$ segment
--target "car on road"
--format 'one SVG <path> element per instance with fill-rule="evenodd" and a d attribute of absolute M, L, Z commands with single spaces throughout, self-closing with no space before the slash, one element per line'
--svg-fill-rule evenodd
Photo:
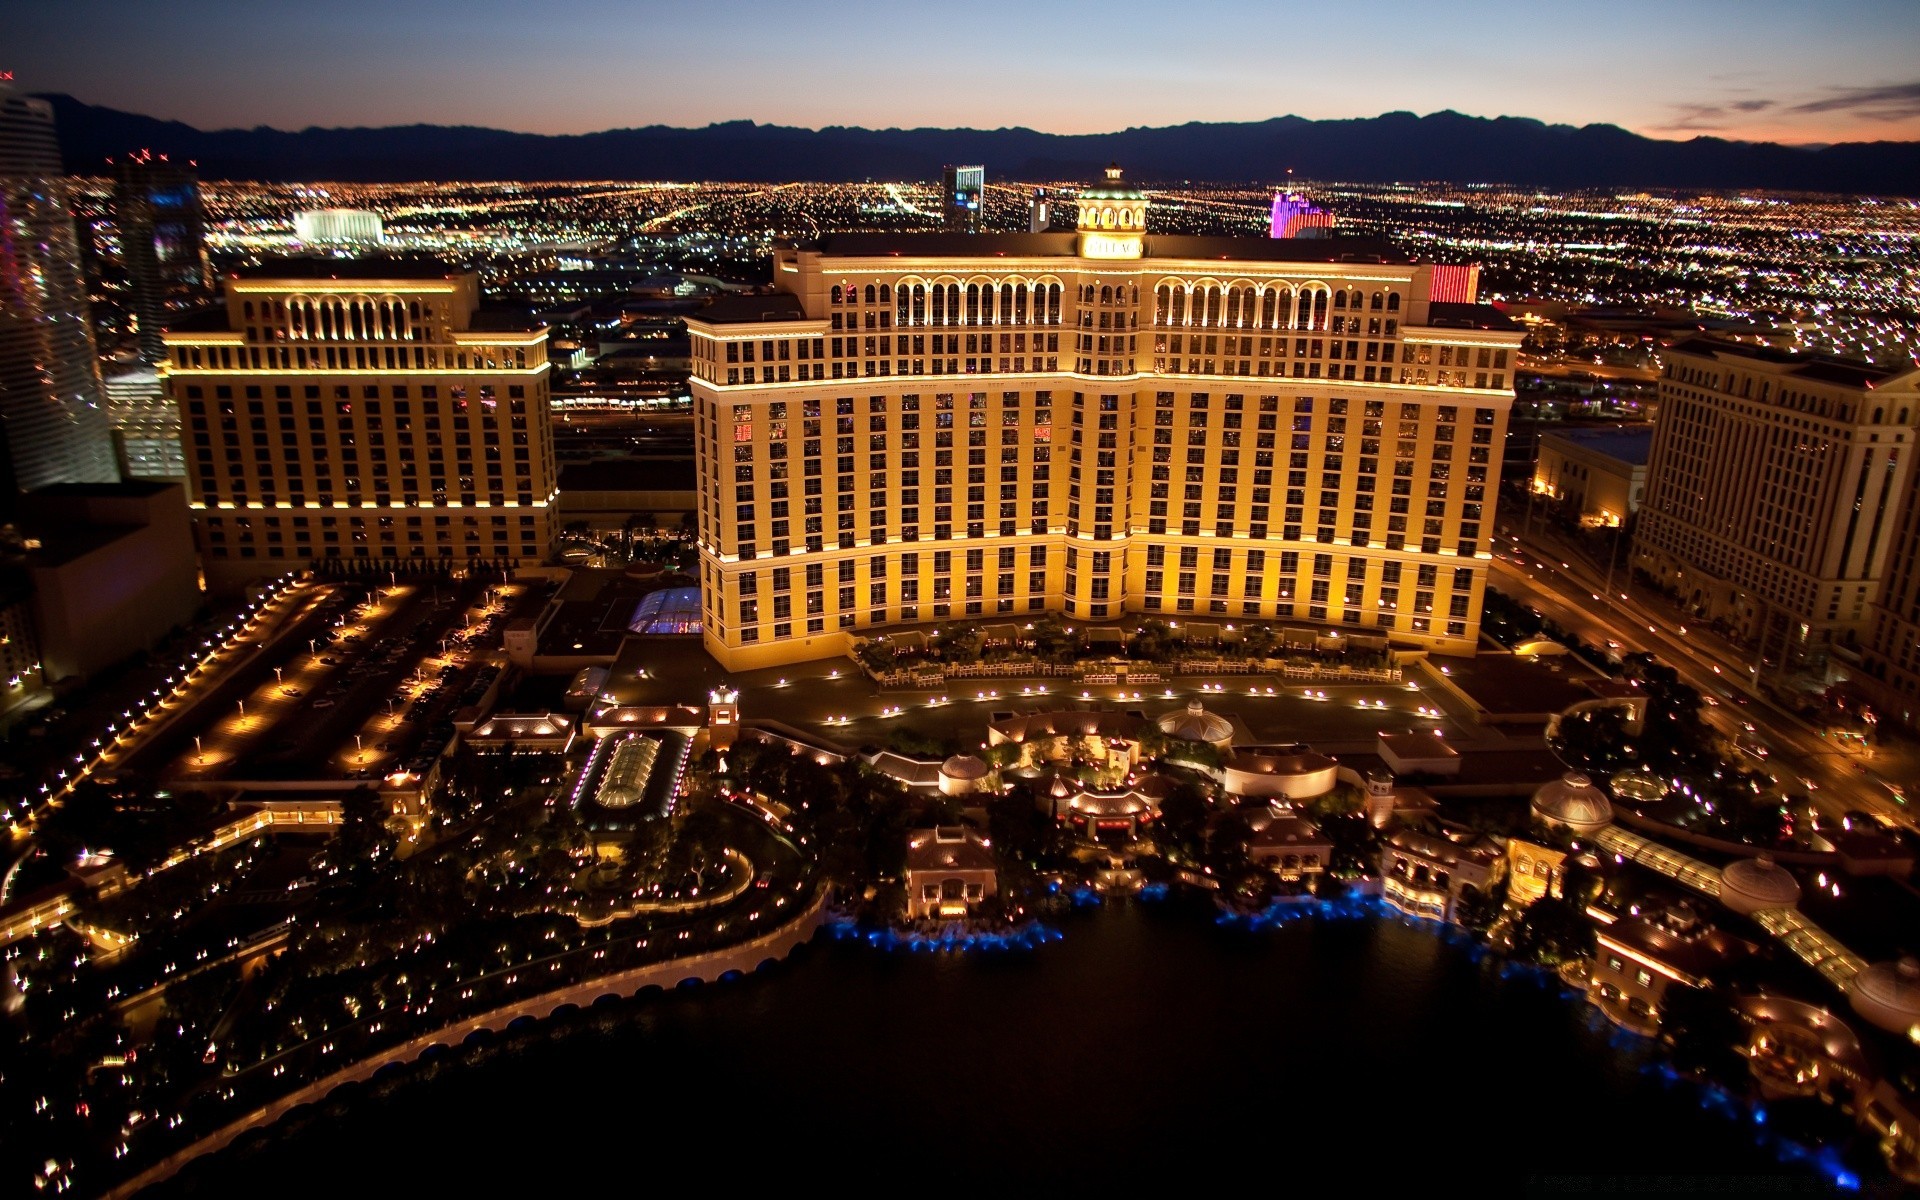
<path fill-rule="evenodd" d="M 323 709 L 333 707 L 337 702 L 333 699 L 324 697 L 312 702 L 311 707 L 315 709 Z"/>

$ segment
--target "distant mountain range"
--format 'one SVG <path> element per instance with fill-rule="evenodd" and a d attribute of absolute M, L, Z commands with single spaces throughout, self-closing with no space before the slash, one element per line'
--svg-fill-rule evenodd
<path fill-rule="evenodd" d="M 1447 111 L 1422 117 L 1400 111 L 1363 119 L 1313 121 L 1291 116 L 1246 123 L 1200 123 L 1090 135 L 1056 135 L 1029 130 L 794 128 L 739 121 L 692 129 L 655 126 L 558 137 L 472 127 L 411 126 L 287 131 L 265 128 L 208 131 L 50 94 L 69 171 L 100 172 L 107 158 L 142 148 L 196 161 L 204 178 L 270 181 L 518 180 L 839 181 L 937 178 L 943 162 L 984 162 L 992 179 L 1086 179 L 1113 160 L 1141 181 L 1272 181 L 1286 177 L 1363 182 L 1420 181 L 1492 182 L 1555 188 L 1756 188 L 1920 196 L 1920 142 L 1848 143 L 1808 148 L 1700 137 L 1682 142 L 1653 140 L 1610 125 L 1566 126 L 1513 117 L 1478 118 Z"/>

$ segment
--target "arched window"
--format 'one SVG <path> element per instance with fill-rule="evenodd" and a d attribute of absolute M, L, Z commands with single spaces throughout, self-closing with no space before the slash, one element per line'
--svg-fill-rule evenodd
<path fill-rule="evenodd" d="M 1183 326 L 1187 324 L 1189 317 L 1188 308 L 1189 292 L 1183 287 L 1176 287 L 1171 290 L 1170 303 L 1170 324 L 1174 326 Z"/>
<path fill-rule="evenodd" d="M 910 317 L 911 313 L 910 290 L 907 284 L 902 284 L 895 294 L 897 299 L 895 317 L 896 326 L 907 326 L 911 324 Z"/>
<path fill-rule="evenodd" d="M 1314 301 L 1313 314 L 1311 329 L 1318 331 L 1326 329 L 1328 312 L 1328 293 L 1323 290 L 1316 290 L 1313 297 Z"/>
<path fill-rule="evenodd" d="M 1113 289 L 1109 286 L 1102 286 L 1100 290 L 1100 304 L 1103 306 L 1111 306 L 1113 299 Z"/>
<path fill-rule="evenodd" d="M 1400 307 L 1400 295 L 1396 292 L 1391 292 L 1387 294 L 1386 305 L 1387 311 L 1398 311 Z"/>
<path fill-rule="evenodd" d="M 839 285 L 833 285 L 830 291 L 830 303 L 836 305 L 842 303 L 843 293 L 843 288 Z"/>
<path fill-rule="evenodd" d="M 882 283 L 879 288 L 878 299 L 881 304 L 889 303 L 891 299 L 891 290 L 889 285 Z"/>
<path fill-rule="evenodd" d="M 1372 294 L 1370 302 L 1370 309 L 1373 311 L 1380 311 L 1383 307 L 1383 294 L 1377 291 Z"/>
<path fill-rule="evenodd" d="M 980 290 L 978 284 L 968 284 L 967 291 L 966 323 L 970 325 L 980 324 Z"/>
<path fill-rule="evenodd" d="M 876 290 L 874 285 L 870 283 L 864 287 L 864 299 L 866 303 L 870 305 L 876 303 Z"/>
<path fill-rule="evenodd" d="M 1015 324 L 1026 325 L 1028 320 L 1028 285 L 1023 282 L 1014 287 L 1013 317 Z"/>

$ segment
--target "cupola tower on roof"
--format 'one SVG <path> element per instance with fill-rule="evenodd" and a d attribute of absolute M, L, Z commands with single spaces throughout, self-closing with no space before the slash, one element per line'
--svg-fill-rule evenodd
<path fill-rule="evenodd" d="M 1116 164 L 1106 168 L 1104 181 L 1082 190 L 1079 196 L 1079 212 L 1077 226 L 1081 257 L 1100 259 L 1136 259 L 1142 256 L 1148 202 L 1143 192 L 1123 182 L 1121 168 Z"/>

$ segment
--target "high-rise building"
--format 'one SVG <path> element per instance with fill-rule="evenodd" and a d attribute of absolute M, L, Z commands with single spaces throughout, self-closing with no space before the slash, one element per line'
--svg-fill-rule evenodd
<path fill-rule="evenodd" d="M 13 93 L 0 81 L 0 436 L 14 488 L 31 489 L 62 482 L 112 482 L 118 479 L 106 415 L 77 240 L 49 103 Z"/>
<path fill-rule="evenodd" d="M 948 166 L 943 167 L 943 184 L 942 207 L 944 231 L 951 233 L 976 233 L 980 230 L 984 192 L 984 166 Z"/>
<path fill-rule="evenodd" d="M 1910 469 L 1878 595 L 1871 609 L 1871 621 L 1862 656 L 1863 682 L 1886 716 L 1910 726 L 1920 723 L 1920 470 Z"/>
<path fill-rule="evenodd" d="M 373 211 L 338 208 L 296 212 L 294 219 L 295 239 L 308 246 L 331 245 L 360 246 L 380 245 L 384 240 L 383 220 L 379 214 Z"/>
<path fill-rule="evenodd" d="M 159 480 L 185 480 L 185 459 L 182 452 L 178 408 L 167 392 L 156 368 L 139 363 L 108 371 L 103 378 L 107 407 L 121 473 L 128 479 Z"/>
<path fill-rule="evenodd" d="M 114 219 L 142 363 L 157 364 L 165 357 L 164 328 L 170 313 L 199 306 L 208 296 L 210 283 L 204 245 L 204 217 L 195 173 L 190 166 L 144 151 L 114 161 Z"/>
<path fill-rule="evenodd" d="M 1272 202 L 1270 218 L 1270 237 L 1285 238 L 1305 236 L 1328 236 L 1334 225 L 1334 216 L 1310 203 L 1305 197 L 1294 193 L 1282 191 L 1276 193 Z"/>
<path fill-rule="evenodd" d="M 1659 408 L 1631 561 L 1700 619 L 1716 622 L 1754 649 L 1759 660 L 1793 668 L 1821 668 L 1833 644 L 1852 645 L 1864 634 L 1899 522 L 1897 509 L 1912 468 L 1916 423 L 1920 421 L 1920 373 L 1715 339 L 1694 338 L 1665 353 Z"/>
<path fill-rule="evenodd" d="M 1036 188 L 1030 200 L 1029 225 L 1029 233 L 1044 233 L 1051 231 L 1052 209 L 1050 198 L 1044 188 Z"/>
<path fill-rule="evenodd" d="M 1049 611 L 1092 623 L 1152 613 L 1179 622 L 1288 622 L 1460 655 L 1473 652 L 1490 555 L 1502 446 L 1521 331 L 1493 309 L 1429 301 L 1430 270 L 1375 241 L 1145 236 L 1147 199 L 1112 172 L 1080 195 L 1077 232 L 978 235 L 836 234 L 774 251 L 780 294 L 726 298 L 688 319 L 693 348 L 705 645 L 730 670 L 842 654 L 852 636 L 949 619 L 1009 622 Z"/>
<path fill-rule="evenodd" d="M 317 561 L 381 564 L 538 563 L 552 551 L 556 481 L 549 413 L 546 330 L 524 314 L 482 310 L 477 276 L 426 261 L 286 260 L 228 275 L 224 307 L 173 323 L 163 375 L 180 415 L 192 499 L 210 584 L 219 588 Z"/>

